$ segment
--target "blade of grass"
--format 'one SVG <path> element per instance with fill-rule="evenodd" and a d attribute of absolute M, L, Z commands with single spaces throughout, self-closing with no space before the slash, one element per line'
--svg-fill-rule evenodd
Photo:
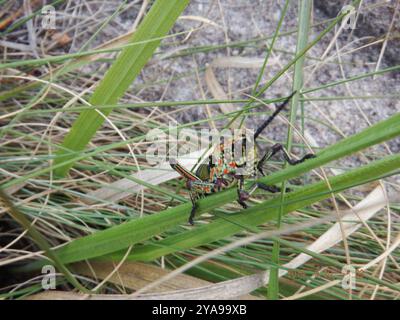
<path fill-rule="evenodd" d="M 122 283 L 127 287 L 135 290 L 139 290 L 163 277 L 167 276 L 172 271 L 148 264 L 133 262 L 127 262 L 122 265 L 118 271 L 118 275 L 113 275 L 108 281 L 118 285 Z M 182 297 L 190 292 L 193 297 L 209 299 L 211 295 L 215 295 L 216 293 L 209 294 L 209 290 L 196 290 L 206 286 L 211 290 L 213 283 L 184 274 L 180 274 L 171 281 L 165 283 L 152 289 L 154 294 L 169 293 L 173 291 L 186 290 L 179 295 Z M 91 261 L 90 266 L 86 263 L 78 263 L 73 266 L 74 271 L 79 274 L 91 277 L 95 274 L 97 279 L 103 279 L 108 277 L 115 267 L 113 263 L 105 262 L 97 262 Z M 234 295 L 230 291 L 230 297 L 245 299 L 255 299 L 255 297 L 248 294 L 244 295 Z M 226 295 L 225 299 L 229 299 Z M 214 287 L 215 291 L 218 289 Z"/>
<path fill-rule="evenodd" d="M 68 108 L 69 109 L 61 108 L 43 109 L 24 111 L 22 116 L 30 116 L 40 114 L 50 114 L 60 112 L 69 113 L 73 112 L 77 112 L 89 110 L 96 110 L 111 109 L 125 109 L 157 107 L 167 107 L 186 106 L 191 107 L 194 105 L 203 105 L 210 104 L 212 105 L 236 103 L 237 104 L 242 103 L 246 103 L 250 101 L 249 99 L 229 99 L 225 100 L 221 99 L 208 99 L 204 100 L 193 100 L 171 101 L 156 101 L 152 102 L 130 103 L 125 104 L 103 105 L 90 106 L 86 105 Z M 279 97 L 281 98 L 267 99 L 258 99 L 266 104 L 276 103 L 284 101 L 287 97 Z M 373 98 L 367 96 L 364 98 Z M 394 98 L 398 96 L 393 96 Z"/>
<path fill-rule="evenodd" d="M 157 0 L 153 5 L 133 36 L 131 42 L 136 42 L 155 38 L 159 38 L 159 40 L 146 43 L 133 47 L 124 49 L 99 84 L 88 103 L 93 105 L 102 104 L 115 104 L 122 96 L 147 62 L 151 57 L 161 41 L 161 37 L 165 36 L 175 22 L 178 17 L 188 4 L 190 0 L 171 0 L 169 1 Z M 74 157 L 65 150 L 78 151 L 83 150 L 93 136 L 103 123 L 104 119 L 99 113 L 94 110 L 89 110 L 81 113 L 68 134 L 65 138 L 61 148 L 58 152 L 58 156 L 55 161 L 56 165 L 66 160 Z M 64 176 L 74 163 L 69 163 L 54 170 L 57 176 Z M 108 115 L 112 110 L 111 108 L 103 110 L 104 115 Z"/>
<path fill-rule="evenodd" d="M 305 90 L 301 93 L 306 94 L 317 91 L 332 87 L 337 86 L 341 84 L 347 83 L 351 81 L 354 81 L 383 74 L 387 72 L 397 71 L 400 69 L 400 65 L 396 65 L 391 67 L 390 67 L 377 71 L 369 72 L 358 74 L 352 77 L 348 77 L 348 78 L 335 81 L 316 87 Z"/>
<path fill-rule="evenodd" d="M 293 129 L 296 120 L 299 100 L 300 96 L 300 91 L 303 86 L 303 70 L 305 59 L 305 55 L 303 55 L 296 63 L 294 67 L 293 84 L 292 92 L 296 92 L 295 93 L 291 100 L 289 121 L 291 125 L 288 126 L 288 130 L 286 148 L 290 154 L 291 153 L 293 134 Z M 307 47 L 308 35 L 310 29 L 312 6 L 312 0 L 301 0 L 299 8 L 299 24 L 297 38 L 296 55 Z M 279 296 L 279 269 L 273 266 L 270 271 L 270 279 L 268 287 L 268 298 L 271 300 L 278 300 Z M 274 241 L 272 253 L 272 261 L 275 265 L 279 265 L 279 261 L 280 249 L 279 242 Z M 279 229 L 281 225 L 281 220 L 283 213 L 283 207 L 282 205 L 277 218 L 277 228 Z M 283 181 L 281 188 L 282 189 L 281 196 L 282 203 L 284 203 L 286 186 L 286 181 Z M 288 163 L 285 163 L 285 167 L 287 167 Z"/>
<path fill-rule="evenodd" d="M 288 8 L 289 2 L 288 0 L 287 0 L 282 10 L 281 14 L 280 19 L 274 33 L 270 46 L 266 45 L 267 47 L 267 51 L 266 56 L 264 60 L 264 62 L 260 70 L 254 86 L 252 90 L 251 95 L 254 96 L 257 94 L 258 88 L 265 71 L 265 69 L 273 49 L 277 38 L 279 34 Z M 243 124 L 243 119 L 242 122 Z"/>

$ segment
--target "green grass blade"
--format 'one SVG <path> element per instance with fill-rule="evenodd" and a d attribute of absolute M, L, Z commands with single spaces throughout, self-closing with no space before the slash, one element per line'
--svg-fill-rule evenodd
<path fill-rule="evenodd" d="M 398 72 L 400 69 L 400 65 L 397 65 L 376 71 L 361 73 L 351 77 L 327 83 L 323 85 L 317 87 L 306 89 L 301 93 L 306 94 L 318 91 L 343 84 L 353 81 L 364 79 L 370 77 L 376 76 L 384 74 L 388 72 Z"/>
<path fill-rule="evenodd" d="M 178 17 L 188 4 L 190 0 L 171 0 L 169 1 L 157 0 L 153 5 L 136 32 L 135 32 L 130 42 L 133 43 L 153 39 L 159 40 L 146 42 L 140 45 L 124 49 L 99 84 L 89 101 L 91 105 L 106 104 L 114 104 L 119 100 L 153 54 L 155 50 L 159 45 L 162 37 L 166 35 L 173 25 Z M 65 150 L 78 151 L 83 150 L 92 137 L 101 126 L 105 120 L 99 113 L 94 110 L 89 110 L 81 113 L 63 142 L 62 147 L 58 152 L 58 156 L 55 161 L 56 164 L 74 157 Z M 54 171 L 57 176 L 64 176 L 72 166 L 73 162 L 67 165 L 61 166 Z M 112 110 L 112 108 L 103 110 L 103 115 L 108 115 Z"/>
<path fill-rule="evenodd" d="M 286 1 L 282 10 L 281 15 L 276 28 L 274 34 L 272 38 L 270 47 L 269 48 L 267 44 L 267 52 L 262 66 L 257 77 L 255 84 L 252 91 L 251 95 L 254 96 L 257 94 L 257 90 L 259 86 L 261 80 L 264 74 L 267 63 L 274 48 L 274 45 L 277 39 L 281 29 L 289 4 L 289 0 L 286 0 Z"/>
<path fill-rule="evenodd" d="M 291 100 L 289 123 L 293 124 L 288 127 L 287 143 L 286 147 L 289 153 L 291 152 L 293 135 L 293 125 L 295 124 L 300 96 L 300 92 L 303 86 L 303 69 L 306 56 L 304 54 L 296 63 L 294 67 L 293 84 L 292 92 L 296 92 Z M 297 38 L 296 55 L 307 47 L 308 35 L 310 28 L 312 5 L 312 0 L 300 0 L 299 15 L 299 25 Z M 272 300 L 277 300 L 279 297 L 279 269 L 273 266 L 270 271 L 270 279 L 268 287 L 268 298 Z M 279 241 L 274 241 L 272 253 L 272 261 L 275 265 L 279 265 L 280 245 Z M 286 181 L 283 181 L 281 186 L 282 190 L 281 197 L 282 201 L 284 203 L 286 186 Z M 283 207 L 282 205 L 277 218 L 277 228 L 280 228 L 281 222 L 281 217 L 283 214 Z"/>

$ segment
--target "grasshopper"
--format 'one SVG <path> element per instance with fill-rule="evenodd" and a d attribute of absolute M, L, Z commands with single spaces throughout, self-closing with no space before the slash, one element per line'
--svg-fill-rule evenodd
<path fill-rule="evenodd" d="M 196 203 L 198 199 L 211 193 L 219 192 L 222 189 L 236 185 L 238 198 L 237 201 L 245 210 L 248 207 L 246 203 L 252 193 L 258 188 L 273 193 L 282 191 L 278 186 L 272 186 L 257 182 L 251 187 L 249 191 L 244 190 L 244 181 L 249 178 L 256 179 L 260 176 L 265 176 L 263 168 L 265 163 L 272 157 L 278 153 L 282 153 L 285 160 L 291 165 L 296 165 L 317 156 L 311 153 L 307 154 L 298 160 L 293 160 L 282 144 L 274 144 L 259 160 L 255 159 L 254 164 L 251 170 L 237 170 L 244 168 L 247 161 L 242 159 L 236 160 L 226 156 L 228 151 L 234 154 L 236 145 L 236 141 L 232 140 L 231 149 L 227 150 L 225 143 L 220 143 L 217 148 L 220 153 L 217 161 L 214 161 L 212 156 L 209 156 L 209 162 L 200 164 L 194 173 L 186 169 L 176 161 L 170 161 L 170 166 L 182 176 L 186 181 L 186 186 L 189 191 L 192 207 L 188 222 L 192 226 L 196 210 Z M 294 91 L 287 99 L 277 106 L 274 112 L 255 132 L 253 138 L 254 143 L 264 130 L 276 117 L 285 107 L 295 93 Z M 246 155 L 246 136 L 242 134 L 242 155 Z"/>

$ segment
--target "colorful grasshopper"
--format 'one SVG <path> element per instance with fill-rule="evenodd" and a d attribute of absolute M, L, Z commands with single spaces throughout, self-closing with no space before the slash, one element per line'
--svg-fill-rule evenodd
<path fill-rule="evenodd" d="M 192 204 L 192 209 L 188 221 L 192 226 L 196 208 L 196 203 L 199 198 L 208 194 L 219 191 L 223 188 L 227 188 L 235 184 L 237 185 L 238 202 L 242 207 L 246 209 L 247 205 L 245 201 L 249 199 L 251 194 L 258 188 L 271 192 L 280 192 L 280 188 L 275 186 L 269 186 L 259 182 L 254 184 L 249 191 L 244 191 L 244 180 L 248 178 L 257 178 L 259 172 L 264 177 L 263 164 L 279 152 L 283 152 L 284 159 L 291 165 L 296 165 L 303 162 L 308 159 L 316 157 L 314 154 L 307 154 L 302 158 L 298 160 L 291 159 L 285 148 L 280 144 L 273 145 L 264 155 L 260 160 L 256 161 L 253 170 L 238 173 L 238 169 L 245 166 L 245 161 L 234 161 L 236 160 L 227 161 L 225 155 L 226 151 L 224 143 L 219 145 L 220 156 L 216 163 L 210 155 L 208 164 L 202 163 L 198 168 L 195 173 L 190 172 L 177 162 L 170 162 L 171 167 L 186 179 L 186 186 L 189 191 Z M 294 93 L 283 102 L 277 106 L 276 111 L 258 128 L 254 134 L 254 143 L 262 132 L 284 108 L 287 105 Z M 246 137 L 242 136 L 242 153 L 246 153 Z M 231 154 L 234 154 L 235 141 L 232 141 Z"/>

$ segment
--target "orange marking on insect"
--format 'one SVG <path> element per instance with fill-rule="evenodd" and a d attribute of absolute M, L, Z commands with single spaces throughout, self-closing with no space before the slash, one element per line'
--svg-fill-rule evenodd
<path fill-rule="evenodd" d="M 235 168 L 236 166 L 236 162 L 230 162 L 229 165 L 230 167 Z"/>
<path fill-rule="evenodd" d="M 224 174 L 228 174 L 229 172 L 229 170 L 228 169 L 224 169 L 223 173 L 224 171 Z"/>
<path fill-rule="evenodd" d="M 214 168 L 211 168 L 210 173 L 210 181 L 212 181 L 214 176 L 215 170 Z"/>

